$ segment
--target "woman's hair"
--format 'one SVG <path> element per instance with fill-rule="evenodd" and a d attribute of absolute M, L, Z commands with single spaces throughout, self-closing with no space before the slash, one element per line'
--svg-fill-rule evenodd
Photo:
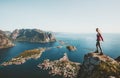
<path fill-rule="evenodd" d="M 97 33 L 99 30 L 99 28 L 96 28 Z"/>
<path fill-rule="evenodd" d="M 101 32 L 99 28 L 96 28 L 96 31 L 101 34 Z"/>

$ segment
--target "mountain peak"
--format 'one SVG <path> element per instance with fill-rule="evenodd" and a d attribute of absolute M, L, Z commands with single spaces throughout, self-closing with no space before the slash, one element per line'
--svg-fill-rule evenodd
<path fill-rule="evenodd" d="M 110 78 L 111 77 L 116 78 L 120 78 L 120 64 L 116 61 L 110 57 L 103 54 L 104 55 L 100 55 L 99 53 L 89 53 L 85 55 L 84 58 L 84 59 L 81 69 L 80 68 L 79 78 L 97 78 L 95 77 L 100 78 Z"/>
<path fill-rule="evenodd" d="M 14 46 L 14 45 L 11 40 L 7 37 L 4 31 L 0 30 L 0 49 L 7 48 Z"/>
<path fill-rule="evenodd" d="M 114 63 L 112 64 L 117 63 L 117 64 L 119 63 L 112 58 L 104 54 L 102 55 L 98 54 L 100 53 L 96 53 L 92 52 L 94 53 L 89 53 L 85 55 L 84 59 L 90 58 L 92 61 L 94 60 L 97 60 L 95 61 L 99 60 L 100 61 Z M 93 59 L 93 60 L 92 60 L 92 59 Z"/>

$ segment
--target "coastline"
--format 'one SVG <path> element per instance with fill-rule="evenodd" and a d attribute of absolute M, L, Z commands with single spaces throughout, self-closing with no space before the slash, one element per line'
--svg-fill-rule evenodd
<path fill-rule="evenodd" d="M 47 48 L 41 48 L 39 49 L 27 50 L 23 52 L 19 55 L 6 62 L 4 62 L 0 65 L 4 66 L 13 65 L 13 64 L 18 65 L 25 63 L 27 60 L 32 59 L 36 59 L 40 58 L 40 57 L 42 54 L 46 49 Z"/>
<path fill-rule="evenodd" d="M 38 65 L 39 68 L 45 70 L 49 70 L 49 74 L 53 75 L 53 76 L 57 75 L 62 76 L 65 78 L 69 77 L 70 78 L 76 78 L 78 74 L 81 64 L 79 63 L 70 61 L 66 53 L 64 53 L 64 56 L 58 60 L 51 61 L 48 59 L 43 61 L 43 63 Z"/>

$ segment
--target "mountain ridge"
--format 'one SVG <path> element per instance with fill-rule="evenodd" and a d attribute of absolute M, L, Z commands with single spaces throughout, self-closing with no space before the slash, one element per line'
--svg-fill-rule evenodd
<path fill-rule="evenodd" d="M 8 37 L 4 31 L 0 30 L 0 49 L 8 48 L 14 46 L 14 45 L 10 39 Z"/>
<path fill-rule="evenodd" d="M 16 29 L 11 33 L 10 37 L 14 40 L 18 41 L 22 41 L 35 42 L 44 43 L 51 42 L 55 42 L 56 40 L 56 39 L 53 33 L 51 32 L 41 31 L 43 30 L 37 29 Z"/>

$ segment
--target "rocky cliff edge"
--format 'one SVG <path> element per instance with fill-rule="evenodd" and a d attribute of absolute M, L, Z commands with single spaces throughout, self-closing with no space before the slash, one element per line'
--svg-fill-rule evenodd
<path fill-rule="evenodd" d="M 104 55 L 105 54 L 101 55 L 98 53 L 89 53 L 84 56 L 84 60 L 79 73 L 78 78 L 120 78 L 120 63 L 113 59 L 108 56 Z"/>

